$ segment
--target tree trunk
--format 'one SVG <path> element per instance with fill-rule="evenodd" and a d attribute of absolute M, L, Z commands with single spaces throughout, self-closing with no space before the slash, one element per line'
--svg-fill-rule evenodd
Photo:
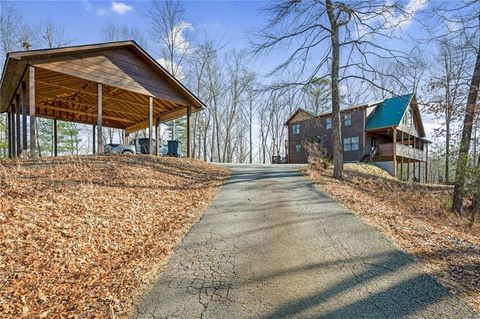
<path fill-rule="evenodd" d="M 341 136 L 341 125 L 340 104 L 339 81 L 340 50 L 339 35 L 339 27 L 335 15 L 332 2 L 331 0 L 327 0 L 326 3 L 327 12 L 331 27 L 332 60 L 331 79 L 332 114 L 332 130 L 333 150 L 334 170 L 333 177 L 340 180 L 343 176 L 343 150 Z"/>
<path fill-rule="evenodd" d="M 453 198 L 453 203 L 452 207 L 455 212 L 460 213 L 462 212 L 464 196 L 465 196 L 465 186 L 466 172 L 472 132 L 472 127 L 476 111 L 476 104 L 480 82 L 480 50 L 478 50 L 474 71 L 471 82 L 467 99 L 467 103 L 460 145 L 459 156 L 457 164 L 455 183 Z"/>

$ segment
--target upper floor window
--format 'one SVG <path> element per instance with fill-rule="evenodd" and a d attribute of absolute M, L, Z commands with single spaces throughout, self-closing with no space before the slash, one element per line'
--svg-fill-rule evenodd
<path fill-rule="evenodd" d="M 345 114 L 344 117 L 344 126 L 350 126 L 352 122 L 351 115 L 352 114 Z"/>
<path fill-rule="evenodd" d="M 295 144 L 295 148 L 296 152 L 300 152 L 302 148 L 301 145 L 302 144 Z"/>
<path fill-rule="evenodd" d="M 348 137 L 343 139 L 343 150 L 346 151 L 358 151 L 359 149 L 359 138 L 358 136 L 356 137 Z"/>
<path fill-rule="evenodd" d="M 410 127 L 415 128 L 415 123 L 414 119 L 413 112 L 410 108 L 408 108 L 404 115 L 403 119 L 402 120 L 402 124 Z"/>
<path fill-rule="evenodd" d="M 292 127 L 292 133 L 295 134 L 300 134 L 300 124 L 296 123 L 298 124 L 293 124 Z"/>
<path fill-rule="evenodd" d="M 327 120 L 326 121 L 325 125 L 326 129 L 331 129 L 332 127 L 332 119 L 333 118 L 329 117 L 325 119 Z"/>

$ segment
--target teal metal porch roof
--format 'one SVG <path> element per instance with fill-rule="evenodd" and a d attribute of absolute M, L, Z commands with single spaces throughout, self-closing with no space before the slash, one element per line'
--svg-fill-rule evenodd
<path fill-rule="evenodd" d="M 403 116 L 412 99 L 413 94 L 408 94 L 406 95 L 398 96 L 386 99 L 378 104 L 373 112 L 368 116 L 367 121 L 366 129 L 368 130 L 387 127 L 396 126 L 400 125 Z"/>

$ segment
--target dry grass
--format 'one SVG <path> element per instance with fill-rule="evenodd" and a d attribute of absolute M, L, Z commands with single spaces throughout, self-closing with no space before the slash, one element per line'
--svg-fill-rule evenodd
<path fill-rule="evenodd" d="M 0 161 L 0 304 L 1 318 L 91 318 L 126 317 L 132 302 L 155 278 L 176 246 L 211 201 L 229 173 L 226 169 L 196 160 L 151 157 L 147 156 L 89 156 L 38 160 Z"/>
<path fill-rule="evenodd" d="M 474 307 L 480 311 L 480 231 L 478 223 L 472 229 L 469 225 L 469 218 L 456 216 L 449 212 L 448 208 L 452 193 L 452 188 L 438 185 L 426 185 L 402 182 L 392 178 L 376 167 L 364 164 L 350 164 L 346 165 L 344 180 L 340 181 L 333 179 L 331 170 L 323 170 L 319 165 L 313 164 L 306 171 L 308 177 L 333 197 L 337 199 L 376 228 L 385 233 L 401 247 L 421 261 L 424 268 L 435 276 L 444 284 Z"/>

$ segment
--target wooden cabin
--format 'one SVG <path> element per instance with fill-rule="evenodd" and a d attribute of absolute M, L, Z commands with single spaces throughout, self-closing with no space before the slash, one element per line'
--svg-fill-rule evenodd
<path fill-rule="evenodd" d="M 428 161 L 428 143 L 417 102 L 414 93 L 390 98 L 384 100 L 343 109 L 341 113 L 342 123 L 341 121 L 342 143 L 344 162 L 365 162 L 372 163 L 402 180 L 427 181 Z M 289 163 L 307 163 L 309 158 L 309 149 L 314 145 L 321 147 L 325 156 L 331 157 L 333 152 L 332 131 L 332 120 L 331 113 L 313 114 L 303 109 L 299 109 L 292 114 L 285 124 L 288 128 L 287 157 Z"/>
<path fill-rule="evenodd" d="M 0 86 L 0 113 L 7 112 L 9 157 L 34 157 L 36 153 L 36 117 L 50 118 L 54 120 L 54 154 L 57 155 L 56 120 L 76 122 L 93 125 L 94 139 L 96 134 L 98 152 L 103 152 L 102 127 L 110 127 L 123 130 L 126 142 L 130 133 L 144 129 L 148 129 L 150 141 L 150 152 L 158 154 L 158 146 L 155 152 L 152 147 L 154 138 L 159 146 L 159 123 L 187 116 L 187 156 L 191 155 L 190 115 L 206 107 L 201 101 L 134 41 L 115 42 L 26 51 L 13 52 L 7 53 Z M 153 127 L 157 128 L 154 135 Z"/>

